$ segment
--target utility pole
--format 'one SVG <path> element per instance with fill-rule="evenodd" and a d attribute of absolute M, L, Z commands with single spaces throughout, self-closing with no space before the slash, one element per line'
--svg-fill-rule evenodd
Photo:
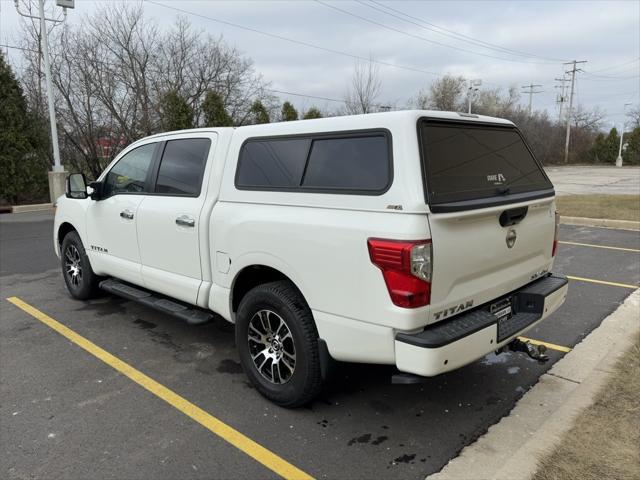
<path fill-rule="evenodd" d="M 555 78 L 554 80 L 561 83 L 553 88 L 559 88 L 561 93 L 557 96 L 556 103 L 559 103 L 559 114 L 558 121 L 562 123 L 563 106 L 566 101 L 566 85 L 565 85 L 568 80 L 565 75 L 563 78 Z"/>
<path fill-rule="evenodd" d="M 533 94 L 542 93 L 542 90 L 536 91 L 533 90 L 538 87 L 542 87 L 544 85 L 535 84 L 531 84 L 529 85 L 525 85 L 520 88 L 527 89 L 529 90 L 522 93 L 528 93 L 529 97 L 529 103 L 528 107 L 529 115 L 530 117 L 532 114 L 532 98 Z"/>
<path fill-rule="evenodd" d="M 586 61 L 575 61 L 563 63 L 566 65 L 572 65 L 572 69 L 568 72 L 564 73 L 571 73 L 571 86 L 569 98 L 569 108 L 567 113 L 566 134 L 565 144 L 564 163 L 568 163 L 569 148 L 570 138 L 570 129 L 572 116 L 573 100 L 575 84 L 575 80 L 576 72 L 581 71 L 581 70 L 577 68 L 577 64 L 588 62 Z"/>
<path fill-rule="evenodd" d="M 624 115 L 626 115 L 626 110 L 627 106 L 632 105 L 632 103 L 625 103 L 623 109 L 623 118 L 620 135 L 620 139 L 619 150 L 618 155 L 616 161 L 616 167 L 622 167 L 623 160 L 621 155 L 622 153 L 623 143 L 623 139 L 626 122 Z"/>
<path fill-rule="evenodd" d="M 472 100 L 472 99 L 474 92 L 480 91 L 478 87 L 482 85 L 482 80 L 478 79 L 474 79 L 476 80 L 469 80 L 468 85 L 468 113 L 471 114 Z"/>
<path fill-rule="evenodd" d="M 49 181 L 50 199 L 52 203 L 65 192 L 65 183 L 66 175 L 64 172 L 64 167 L 61 165 L 55 112 L 52 81 L 51 75 L 49 50 L 47 29 L 46 22 L 61 23 L 61 20 L 54 19 L 45 17 L 44 6 L 45 0 L 38 0 L 38 16 L 31 15 L 21 12 L 19 6 L 19 0 L 14 0 L 15 6 L 18 14 L 24 17 L 39 20 L 40 29 L 41 49 L 43 54 L 49 116 L 54 164 L 50 173 L 49 171 Z M 57 0 L 57 5 L 63 7 L 64 15 L 66 21 L 67 8 L 74 8 L 74 0 Z"/>

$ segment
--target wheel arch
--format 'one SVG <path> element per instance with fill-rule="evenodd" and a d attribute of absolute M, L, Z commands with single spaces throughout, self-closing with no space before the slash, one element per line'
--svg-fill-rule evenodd
<path fill-rule="evenodd" d="M 64 221 L 59 226 L 57 232 L 57 237 L 58 245 L 61 246 L 65 236 L 71 232 L 76 232 L 80 237 L 80 233 L 78 231 L 70 222 Z"/>
<path fill-rule="evenodd" d="M 242 299 L 251 289 L 263 284 L 275 281 L 288 281 L 297 290 L 308 305 L 308 302 L 302 291 L 295 281 L 280 270 L 271 266 L 260 264 L 252 264 L 244 267 L 236 274 L 231 286 L 231 294 L 230 303 L 231 311 L 235 314 Z"/>

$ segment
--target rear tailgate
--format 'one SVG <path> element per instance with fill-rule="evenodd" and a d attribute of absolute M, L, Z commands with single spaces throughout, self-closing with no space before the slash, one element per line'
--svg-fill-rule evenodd
<path fill-rule="evenodd" d="M 554 190 L 552 185 L 531 153 L 517 129 L 511 125 L 422 119 L 418 127 L 426 189 L 426 197 L 432 213 L 428 216 L 433 245 L 433 269 L 431 291 L 431 309 L 429 323 L 438 321 L 495 299 L 528 283 L 546 272 L 551 266 L 555 224 Z"/>

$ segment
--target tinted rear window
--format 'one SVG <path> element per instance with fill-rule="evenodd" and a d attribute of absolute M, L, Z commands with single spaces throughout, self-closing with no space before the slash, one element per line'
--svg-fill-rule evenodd
<path fill-rule="evenodd" d="M 466 124 L 462 123 L 444 123 L 422 120 L 419 126 L 419 132 L 428 190 L 429 203 L 433 205 L 492 197 L 502 197 L 512 194 L 540 191 L 553 188 L 551 184 L 527 147 L 518 131 L 512 127 L 506 127 Z"/>
<path fill-rule="evenodd" d="M 246 142 L 241 149 L 236 177 L 236 186 L 243 188 L 272 190 L 279 189 L 302 191 L 376 194 L 381 193 L 390 185 L 392 173 L 389 135 L 385 133 L 365 133 L 339 134 L 333 138 L 327 134 L 269 139 L 252 139 Z"/>
<path fill-rule="evenodd" d="M 200 192 L 207 156 L 211 143 L 209 139 L 200 138 L 171 140 L 167 142 L 162 157 L 155 189 L 156 193 L 197 196 Z"/>

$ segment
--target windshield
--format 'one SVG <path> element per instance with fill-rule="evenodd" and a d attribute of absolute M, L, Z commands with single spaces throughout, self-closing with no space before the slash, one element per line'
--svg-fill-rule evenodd
<path fill-rule="evenodd" d="M 423 119 L 419 125 L 422 158 L 428 191 L 429 206 L 499 197 L 506 201 L 510 196 L 524 193 L 546 191 L 553 195 L 552 185 L 524 142 L 520 134 L 514 127 L 456 122 L 445 122 Z"/>

